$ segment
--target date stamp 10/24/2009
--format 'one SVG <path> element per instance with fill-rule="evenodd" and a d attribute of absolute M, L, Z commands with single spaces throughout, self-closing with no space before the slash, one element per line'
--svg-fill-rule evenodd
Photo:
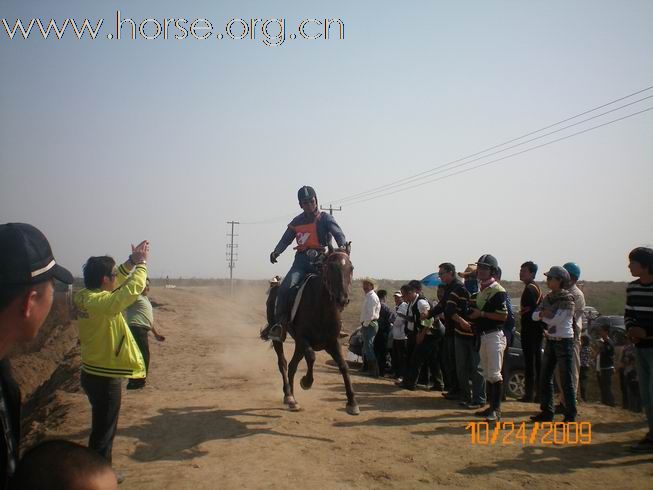
<path fill-rule="evenodd" d="M 531 445 L 590 445 L 592 440 L 591 422 L 536 422 L 531 425 L 524 422 L 519 423 L 511 422 L 498 422 L 494 423 L 473 421 L 468 423 L 464 429 L 470 431 L 472 445 L 492 446 Z"/>

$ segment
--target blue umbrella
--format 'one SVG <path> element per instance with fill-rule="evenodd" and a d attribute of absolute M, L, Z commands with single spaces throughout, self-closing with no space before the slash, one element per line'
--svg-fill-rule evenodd
<path fill-rule="evenodd" d="M 424 286 L 431 287 L 436 287 L 442 284 L 442 282 L 439 278 L 438 274 L 437 273 L 433 273 L 428 275 L 421 280 L 421 282 Z"/>

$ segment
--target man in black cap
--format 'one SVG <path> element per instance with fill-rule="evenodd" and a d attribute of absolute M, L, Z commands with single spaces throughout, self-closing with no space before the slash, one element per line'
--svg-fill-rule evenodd
<path fill-rule="evenodd" d="M 503 379 L 502 375 L 503 355 L 507 343 L 503 328 L 508 316 L 506 301 L 507 293 L 495 278 L 499 270 L 499 265 L 497 259 L 489 253 L 481 256 L 477 262 L 477 276 L 480 283 L 480 291 L 476 298 L 476 308 L 471 309 L 468 316 L 473 320 L 474 333 L 480 337 L 480 356 L 481 366 L 487 386 L 488 409 L 475 414 L 484 417 L 489 421 L 499 421 L 501 414 L 500 410 L 503 391 Z"/>
<path fill-rule="evenodd" d="M 10 348 L 17 342 L 27 342 L 34 339 L 47 316 L 53 303 L 54 278 L 71 285 L 74 279 L 71 273 L 56 263 L 47 239 L 40 231 L 31 225 L 20 223 L 7 223 L 0 226 L 0 420 L 2 431 L 0 438 L 0 489 L 5 489 L 15 470 L 19 452 L 20 406 L 20 390 L 12 376 L 10 364 L 6 356 Z"/>
<path fill-rule="evenodd" d="M 290 313 L 289 297 L 291 289 L 300 284 L 307 274 L 316 272 L 314 265 L 316 258 L 327 249 L 333 237 L 339 247 L 343 248 L 347 245 L 344 233 L 331 214 L 324 212 L 320 212 L 315 190 L 309 186 L 302 186 L 298 192 L 298 200 L 303 212 L 291 221 L 279 242 L 270 255 L 270 262 L 274 264 L 283 251 L 295 240 L 297 242 L 295 258 L 291 268 L 278 289 L 276 304 L 276 323 L 265 327 L 260 333 L 262 340 L 283 340 L 283 325 L 288 325 Z"/>

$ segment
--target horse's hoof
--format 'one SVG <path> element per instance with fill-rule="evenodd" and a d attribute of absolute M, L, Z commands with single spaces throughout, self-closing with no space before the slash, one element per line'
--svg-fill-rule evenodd
<path fill-rule="evenodd" d="M 301 409 L 299 404 L 295 402 L 296 403 L 290 403 L 288 407 L 289 410 L 295 412 L 300 411 Z"/>
<path fill-rule="evenodd" d="M 291 403 L 292 397 L 288 396 L 285 396 L 283 400 L 283 403 L 286 405 L 290 405 Z"/>
<path fill-rule="evenodd" d="M 305 376 L 300 379 L 300 384 L 301 388 L 305 390 L 309 390 L 312 386 L 313 382 L 312 380 L 309 382 L 306 377 L 307 376 Z"/>
<path fill-rule="evenodd" d="M 358 415 L 360 414 L 360 410 L 357 404 L 349 405 L 348 403 L 346 406 L 346 410 L 348 414 L 353 415 Z"/>

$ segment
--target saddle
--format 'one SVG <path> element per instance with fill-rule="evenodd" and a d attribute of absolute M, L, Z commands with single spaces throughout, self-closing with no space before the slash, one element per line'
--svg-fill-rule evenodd
<path fill-rule="evenodd" d="M 290 315 L 289 322 L 291 325 L 298 310 L 303 294 L 306 285 L 310 279 L 319 275 L 314 273 L 309 273 L 298 285 L 290 289 L 288 296 L 288 301 L 290 308 Z M 266 313 L 268 325 L 274 325 L 276 321 L 275 316 L 275 304 L 277 297 L 277 288 L 272 288 L 266 302 Z"/>
<path fill-rule="evenodd" d="M 299 307 L 306 284 L 314 277 L 319 275 L 314 273 L 309 273 L 299 285 L 298 289 L 294 290 L 296 293 L 291 292 L 289 296 L 289 300 L 292 305 L 291 313 L 289 320 L 292 325 L 294 319 Z"/>

